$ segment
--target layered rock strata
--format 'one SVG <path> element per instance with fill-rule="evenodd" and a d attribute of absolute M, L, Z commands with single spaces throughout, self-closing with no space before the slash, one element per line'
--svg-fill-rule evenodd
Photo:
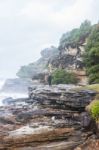
<path fill-rule="evenodd" d="M 32 88 L 29 92 L 29 98 L 16 100 L 12 101 L 12 104 L 10 100 L 10 105 L 6 105 L 2 107 L 1 106 L 0 113 L 1 114 L 0 121 L 0 149 L 3 150 L 72 150 L 76 148 L 80 145 L 84 143 L 88 137 L 92 136 L 94 131 L 89 129 L 91 129 L 91 120 L 89 116 L 85 111 L 85 107 L 92 101 L 96 93 L 88 90 L 79 91 L 71 89 L 71 87 L 75 88 L 72 84 L 72 86 L 64 86 L 60 85 L 61 86 L 52 86 L 54 87 L 43 86 Z M 87 132 L 85 132 L 85 129 L 87 129 Z"/>

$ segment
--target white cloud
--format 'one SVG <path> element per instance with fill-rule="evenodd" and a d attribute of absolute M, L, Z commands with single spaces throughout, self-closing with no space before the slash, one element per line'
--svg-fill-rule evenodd
<path fill-rule="evenodd" d="M 97 20 L 92 16 L 94 15 L 93 10 L 95 11 L 97 11 L 97 9 L 95 10 L 95 5 L 93 8 L 93 4 L 95 4 L 95 2 L 94 0 L 72 0 L 72 5 L 67 4 L 67 0 L 59 1 L 61 0 L 56 1 L 56 0 L 53 2 L 52 0 L 48 1 L 42 0 L 43 1 L 39 0 L 35 1 L 31 1 L 21 10 L 20 14 L 24 16 L 29 18 L 29 19 L 33 20 L 34 24 L 36 24 L 36 23 L 41 25 L 45 23 L 46 26 L 50 24 L 50 26 L 57 26 L 55 27 L 61 30 L 63 27 L 63 30 L 67 28 L 68 29 L 70 29 L 74 27 L 80 25 L 81 22 L 86 19 L 89 19 L 95 22 Z M 53 9 L 57 6 L 61 5 L 64 7 L 61 9 Z M 99 4 L 98 0 L 95 1 L 98 3 Z M 63 4 L 65 5 L 62 5 Z"/>

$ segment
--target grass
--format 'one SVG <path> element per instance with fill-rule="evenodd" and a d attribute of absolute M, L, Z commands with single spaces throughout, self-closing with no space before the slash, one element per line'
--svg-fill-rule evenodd
<path fill-rule="evenodd" d="M 90 84 L 92 85 L 88 85 L 74 89 L 74 90 L 78 91 L 85 90 L 91 90 L 97 92 L 97 93 L 94 100 L 99 100 L 99 84 Z"/>
<path fill-rule="evenodd" d="M 92 90 L 96 92 L 99 92 L 99 84 L 90 84 L 92 85 L 88 85 L 78 88 L 74 89 L 78 91 L 83 90 Z"/>

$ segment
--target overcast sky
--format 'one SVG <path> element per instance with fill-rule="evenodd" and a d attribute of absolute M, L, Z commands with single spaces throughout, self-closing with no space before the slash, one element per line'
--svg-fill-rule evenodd
<path fill-rule="evenodd" d="M 92 23 L 96 23 L 99 19 L 99 0 L 0 0 L 0 77 L 8 78 L 11 77 L 15 77 L 15 75 L 20 66 L 25 65 L 32 62 L 36 60 L 40 57 L 40 52 L 42 49 L 50 46 L 53 45 L 57 46 L 59 42 L 61 35 L 67 31 L 73 29 L 71 28 L 77 27 L 86 19 L 88 19 L 92 21 Z"/>

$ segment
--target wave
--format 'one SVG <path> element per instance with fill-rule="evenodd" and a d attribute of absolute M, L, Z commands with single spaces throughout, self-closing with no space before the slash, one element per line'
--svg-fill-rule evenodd
<path fill-rule="evenodd" d="M 1 102 L 5 99 L 10 97 L 14 99 L 20 98 L 24 98 L 28 97 L 28 94 L 26 93 L 14 93 L 16 92 L 13 93 L 9 92 L 11 93 L 7 92 L 0 92 L 0 106 L 1 106 L 4 104 Z M 0 78 L 0 89 L 1 91 L 2 87 L 4 84 L 6 80 L 1 80 Z"/>
<path fill-rule="evenodd" d="M 1 80 L 0 78 L 0 90 L 1 90 L 6 80 Z"/>
<path fill-rule="evenodd" d="M 24 98 L 28 97 L 28 94 L 26 93 L 22 94 L 24 93 L 7 93 L 1 92 L 0 95 L 0 106 L 3 106 L 3 103 L 2 103 L 4 99 L 11 97 L 11 98 L 15 99 L 20 98 Z"/>

